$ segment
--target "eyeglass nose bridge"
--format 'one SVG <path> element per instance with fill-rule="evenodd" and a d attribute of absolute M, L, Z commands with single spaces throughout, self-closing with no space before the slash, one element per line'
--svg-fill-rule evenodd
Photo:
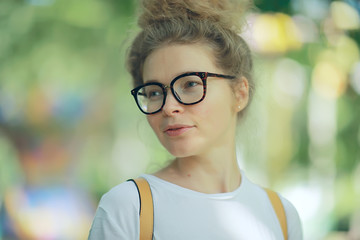
<path fill-rule="evenodd" d="M 171 85 L 163 85 L 164 93 L 164 97 L 162 109 L 164 105 L 165 105 L 167 96 L 168 95 L 168 91 L 166 90 L 170 89 L 170 93 L 171 91 L 174 97 L 179 103 L 183 104 L 180 97 L 176 91 L 175 91 Z"/>

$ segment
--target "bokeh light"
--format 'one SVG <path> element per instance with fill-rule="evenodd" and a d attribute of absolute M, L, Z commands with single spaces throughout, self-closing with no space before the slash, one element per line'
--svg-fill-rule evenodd
<path fill-rule="evenodd" d="M 143 115 L 139 113 L 130 93 L 131 79 L 124 66 L 124 58 L 128 45 L 138 28 L 136 24 L 136 0 L 111 1 L 83 0 L 1 0 L 0 6 L 0 239 L 86 239 L 99 198 L 112 187 L 129 178 L 134 178 L 144 172 L 153 172 L 166 164 L 171 157 L 158 142 Z M 273 1 L 255 1 L 257 12 L 249 14 L 242 34 L 254 53 L 257 91 L 245 121 L 240 123 L 237 147 L 240 165 L 251 179 L 262 185 L 269 186 L 291 200 L 298 210 L 304 227 L 304 239 L 360 239 L 360 207 L 358 202 L 360 191 L 360 8 L 358 1 L 301 0 L 272 2 Z"/>

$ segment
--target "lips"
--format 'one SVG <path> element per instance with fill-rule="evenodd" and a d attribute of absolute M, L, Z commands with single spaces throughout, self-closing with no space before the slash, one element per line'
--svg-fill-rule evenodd
<path fill-rule="evenodd" d="M 193 126 L 187 125 L 178 124 L 174 125 L 169 125 L 164 129 L 164 133 L 168 135 L 169 136 L 177 136 L 181 135 L 189 130 L 193 128 Z"/>

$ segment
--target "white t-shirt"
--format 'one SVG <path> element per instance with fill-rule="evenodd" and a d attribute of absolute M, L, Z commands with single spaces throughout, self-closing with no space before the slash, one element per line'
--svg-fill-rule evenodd
<path fill-rule="evenodd" d="M 159 240 L 255 240 L 283 240 L 283 235 L 279 222 L 265 191 L 257 185 L 249 181 L 242 171 L 242 183 L 234 192 L 214 194 L 204 194 L 178 186 L 151 175 L 142 175 L 150 184 L 154 202 L 154 239 Z M 139 240 L 139 198 L 137 190 L 133 182 L 125 182 L 115 187 L 103 196 L 99 204 L 89 235 L 89 240 L 117 240 L 121 239 L 134 240 Z M 286 212 L 289 240 L 302 240 L 302 228 L 297 211 L 289 201 L 280 196 L 282 202 Z"/>

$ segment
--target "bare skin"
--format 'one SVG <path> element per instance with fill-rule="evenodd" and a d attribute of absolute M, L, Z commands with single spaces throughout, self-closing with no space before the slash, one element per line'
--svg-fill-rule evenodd
<path fill-rule="evenodd" d="M 170 165 L 163 169 L 155 173 L 154 175 L 162 179 L 188 189 L 200 192 L 209 194 L 230 192 L 238 188 L 241 182 L 241 174 L 237 164 L 231 164 L 233 166 L 227 169 L 221 167 L 211 166 L 208 163 L 204 164 L 197 162 L 192 159 L 175 159 Z M 223 164 L 229 166 L 230 164 Z"/>
<path fill-rule="evenodd" d="M 181 105 L 169 91 L 164 108 L 159 113 L 148 115 L 148 122 L 163 145 L 175 158 L 168 166 L 153 174 L 162 179 L 188 189 L 204 193 L 221 193 L 234 191 L 241 184 L 241 173 L 237 163 L 235 151 L 235 137 L 237 117 L 237 113 L 246 107 L 248 100 L 249 89 L 247 80 L 243 77 L 235 86 L 231 85 L 225 79 L 208 78 L 206 98 L 201 102 L 194 105 Z M 165 46 L 154 51 L 146 60 L 144 64 L 144 82 L 155 81 L 168 85 L 173 78 L 184 72 L 203 71 L 226 74 L 214 64 L 214 59 L 211 48 L 198 44 L 190 45 L 175 45 Z M 185 125 L 186 131 L 176 136 L 169 135 L 164 129 L 175 124 Z"/>

